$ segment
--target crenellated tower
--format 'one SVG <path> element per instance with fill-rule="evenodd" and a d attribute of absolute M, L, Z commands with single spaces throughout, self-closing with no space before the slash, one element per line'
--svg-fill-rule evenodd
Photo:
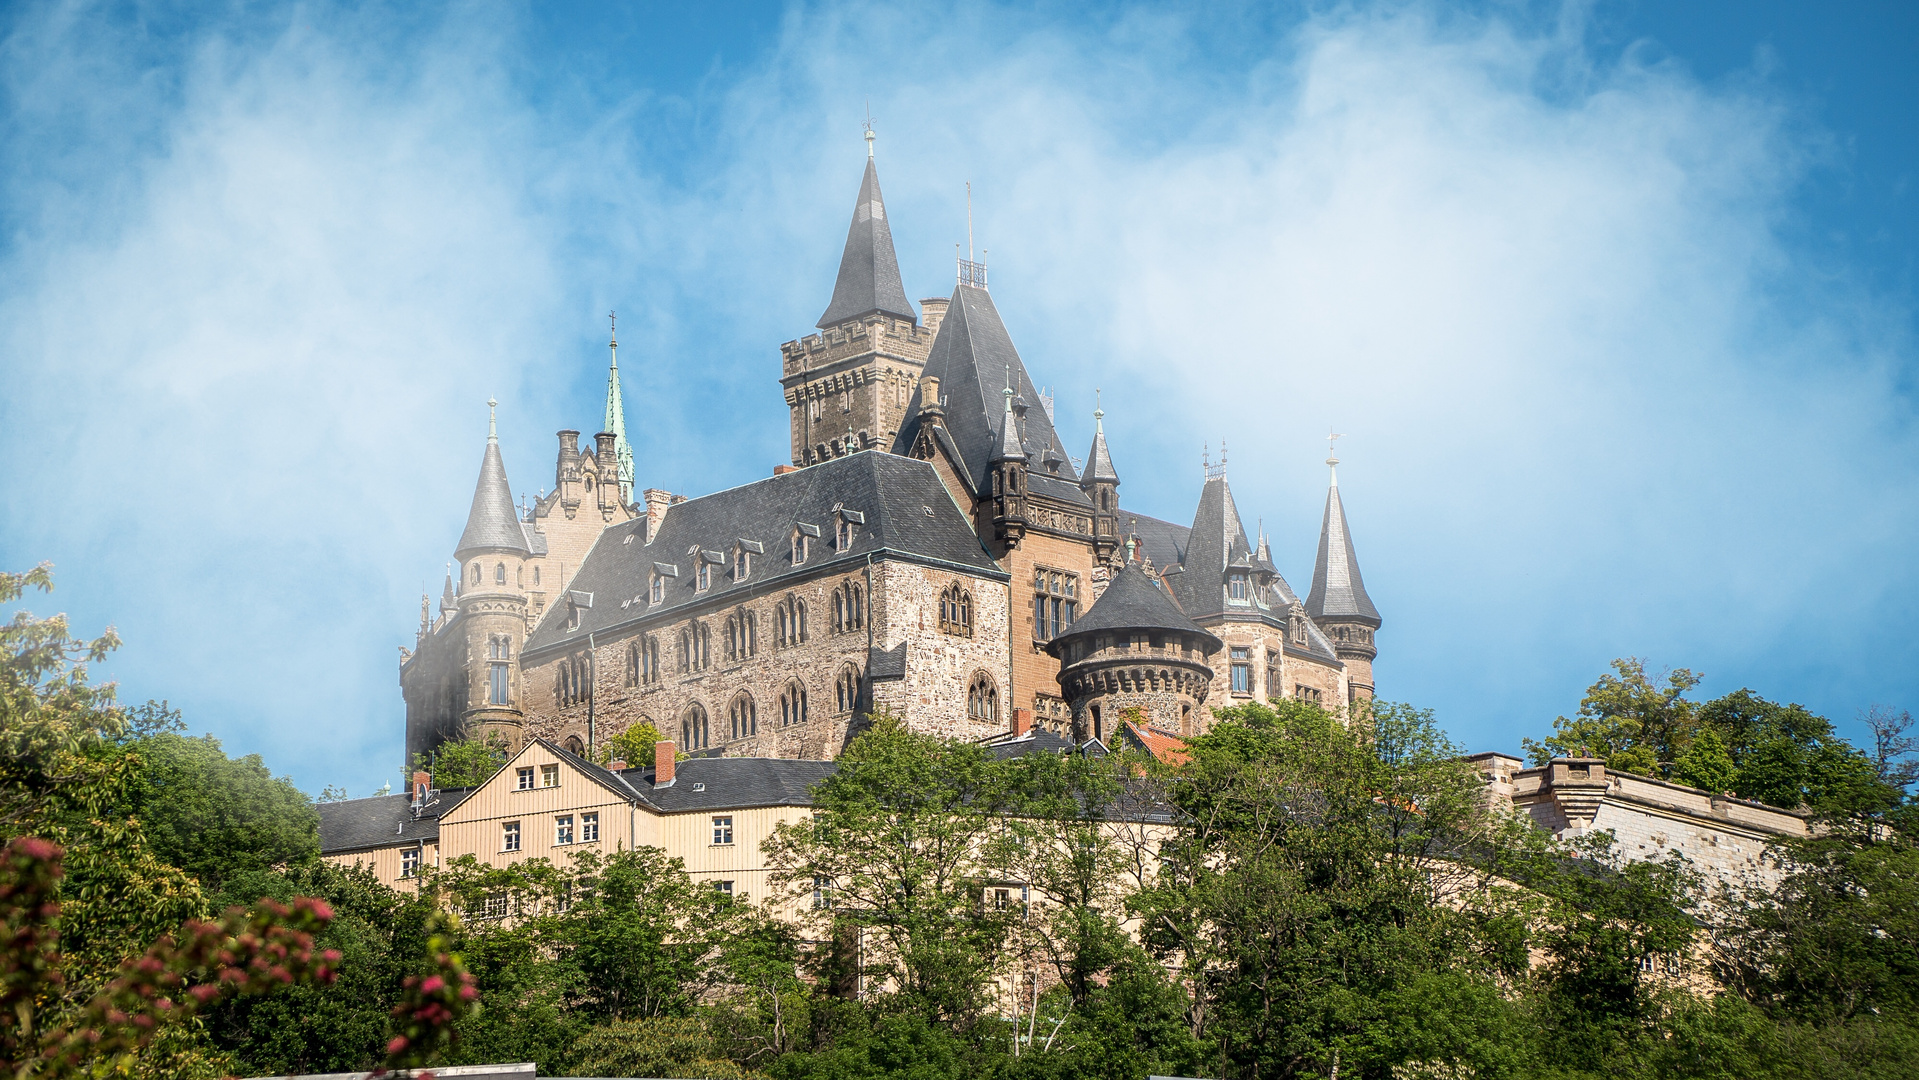
<path fill-rule="evenodd" d="M 1333 644 L 1337 656 L 1347 667 L 1350 698 L 1355 701 L 1374 697 L 1373 662 L 1376 656 L 1375 633 L 1381 625 L 1381 618 L 1365 590 L 1338 486 L 1336 456 L 1328 456 L 1330 479 L 1312 586 L 1304 610 Z"/>
<path fill-rule="evenodd" d="M 935 302 L 927 301 L 930 326 L 923 326 L 905 293 L 872 152 L 873 132 L 866 131 L 869 155 L 830 303 L 816 325 L 820 333 L 783 344 L 781 385 L 790 413 L 791 463 L 802 466 L 859 449 L 891 447 L 903 422 L 936 333 Z"/>

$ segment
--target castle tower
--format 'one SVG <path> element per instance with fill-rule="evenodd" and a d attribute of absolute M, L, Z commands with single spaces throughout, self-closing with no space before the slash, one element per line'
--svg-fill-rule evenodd
<path fill-rule="evenodd" d="M 1373 662 L 1376 656 L 1374 633 L 1381 625 L 1381 618 L 1366 592 L 1349 531 L 1337 482 L 1337 457 L 1329 456 L 1330 481 L 1312 584 L 1305 611 L 1333 643 L 1337 655 L 1348 669 L 1350 697 L 1356 701 L 1374 697 Z"/>
<path fill-rule="evenodd" d="M 1223 642 L 1182 613 L 1159 580 L 1140 568 L 1129 553 L 1097 602 L 1071 628 L 1047 643 L 1047 651 L 1062 663 L 1057 679 L 1070 709 L 1077 739 L 1097 738 L 1111 745 L 1123 722 L 1134 720 L 1168 731 L 1190 734 L 1198 732 L 1199 712 L 1215 676 L 1209 660 Z"/>
<path fill-rule="evenodd" d="M 830 303 L 816 325 L 822 333 L 782 344 L 782 389 L 790 411 L 792 463 L 801 466 L 847 452 L 847 433 L 852 431 L 855 448 L 893 446 L 934 339 L 934 330 L 922 327 L 905 293 L 872 153 L 873 132 L 867 131 L 869 155 Z"/>
<path fill-rule="evenodd" d="M 516 513 L 498 444 L 496 423 L 491 413 L 497 402 L 489 401 L 489 436 L 468 520 L 455 553 L 461 571 L 461 586 L 458 596 L 459 643 L 464 651 L 464 707 L 460 714 L 461 732 L 471 737 L 500 736 L 515 750 L 520 746 L 524 713 L 519 691 L 518 657 L 528 631 L 524 572 L 532 553 L 526 533 Z"/>
<path fill-rule="evenodd" d="M 1103 407 L 1095 407 L 1096 430 L 1080 486 L 1091 502 L 1093 510 L 1093 537 L 1096 559 L 1103 561 L 1109 557 L 1117 544 L 1117 526 L 1118 504 L 1116 490 L 1120 482 L 1112 463 L 1103 427 Z"/>

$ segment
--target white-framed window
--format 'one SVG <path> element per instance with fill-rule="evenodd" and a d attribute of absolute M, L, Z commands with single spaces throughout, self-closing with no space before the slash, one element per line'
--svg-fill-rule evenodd
<path fill-rule="evenodd" d="M 574 818 L 570 815 L 561 815 L 554 818 L 554 844 L 559 845 L 565 845 L 574 843 Z"/>
<path fill-rule="evenodd" d="M 530 790 L 534 788 L 534 768 L 530 767 L 520 767 L 516 769 L 516 790 Z"/>
<path fill-rule="evenodd" d="M 833 904 L 833 881 L 830 877 L 822 875 L 816 875 L 811 900 L 812 909 L 819 910 L 830 909 Z"/>
<path fill-rule="evenodd" d="M 521 834 L 520 821 L 502 823 L 502 842 L 501 851 L 506 852 L 512 852 L 521 850 Z"/>
<path fill-rule="evenodd" d="M 418 848 L 405 850 L 401 854 L 401 878 L 413 878 L 419 876 L 422 863 L 422 851 Z"/>
<path fill-rule="evenodd" d="M 713 816 L 712 821 L 712 844 L 717 845 L 729 845 L 734 844 L 733 817 L 729 816 Z"/>
<path fill-rule="evenodd" d="M 1252 667 L 1250 661 L 1250 647 L 1236 646 L 1230 648 L 1230 657 L 1231 663 L 1230 672 L 1231 692 L 1235 694 L 1250 694 L 1252 690 Z"/>
<path fill-rule="evenodd" d="M 599 838 L 599 816 L 597 812 L 589 812 L 580 814 L 580 822 L 579 837 L 582 842 L 596 842 Z"/>
<path fill-rule="evenodd" d="M 711 882 L 712 886 L 715 891 L 730 899 L 734 896 L 734 882 L 730 880 L 718 880 Z"/>
<path fill-rule="evenodd" d="M 508 911 L 508 898 L 504 892 L 489 893 L 483 898 L 481 909 L 481 917 L 493 919 L 504 918 Z"/>
<path fill-rule="evenodd" d="M 540 788 L 552 788 L 560 785 L 560 772 L 558 764 L 545 764 L 540 766 Z"/>

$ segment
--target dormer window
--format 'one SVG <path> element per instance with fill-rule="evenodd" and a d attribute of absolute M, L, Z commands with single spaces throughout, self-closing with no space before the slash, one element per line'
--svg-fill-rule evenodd
<path fill-rule="evenodd" d="M 792 561 L 794 565 L 804 564 L 810 553 L 810 541 L 822 535 L 820 526 L 804 522 L 796 522 L 791 538 L 792 548 Z"/>
<path fill-rule="evenodd" d="M 836 514 L 835 549 L 838 553 L 850 550 L 858 534 L 858 528 L 864 524 L 864 515 L 856 511 L 840 508 Z"/>
<path fill-rule="evenodd" d="M 702 559 L 698 564 L 696 572 L 696 591 L 706 591 L 711 585 L 710 565 Z"/>
<path fill-rule="evenodd" d="M 660 562 L 654 562 L 653 573 L 650 581 L 649 598 L 651 604 L 656 605 L 663 603 L 666 597 L 667 580 L 678 577 L 677 565 Z"/>
<path fill-rule="evenodd" d="M 1228 584 L 1229 598 L 1236 602 L 1246 602 L 1248 598 L 1248 585 L 1247 576 L 1243 573 L 1236 572 L 1229 575 Z"/>
<path fill-rule="evenodd" d="M 763 547 L 759 542 L 741 538 L 735 542 L 733 557 L 733 576 L 735 581 L 743 581 L 751 574 L 753 556 L 763 553 Z"/>

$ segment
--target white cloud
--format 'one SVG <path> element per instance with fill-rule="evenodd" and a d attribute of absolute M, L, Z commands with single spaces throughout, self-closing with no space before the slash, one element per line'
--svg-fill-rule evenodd
<path fill-rule="evenodd" d="M 1342 430 L 1343 481 L 1368 582 L 1388 621 L 1378 673 L 1388 694 L 1430 704 L 1474 746 L 1509 747 L 1566 708 L 1609 656 L 1638 651 L 1845 715 L 1869 698 L 1913 700 L 1909 538 L 1915 519 L 1911 406 L 1891 377 L 1913 354 L 1882 301 L 1831 279 L 1811 282 L 1775 233 L 1818 138 L 1763 89 L 1706 88 L 1671 66 L 1600 62 L 1572 29 L 1535 30 L 1399 8 L 1322 17 L 1229 57 L 1179 18 L 1139 9 L 1102 22 L 1048 23 L 985 8 L 943 24 L 881 7 L 792 13 L 774 53 L 702 105 L 689 185 L 668 185 L 654 161 L 673 117 L 637 87 L 611 119 L 528 89 L 528 70 L 565 67 L 511 26 L 460 17 L 401 31 L 366 13 L 196 34 L 170 55 L 52 11 L 16 34 L 15 132 L 9 193 L 23 226 L 1 262 L 8 563 L 55 557 L 75 615 L 117 619 L 131 644 L 115 664 L 135 696 L 168 695 L 239 748 L 258 749 L 309 785 L 378 783 L 398 760 L 397 644 L 409 644 L 415 587 L 436 582 L 470 495 L 484 398 L 500 395 L 510 475 L 527 491 L 541 485 L 551 430 L 597 419 L 597 319 L 618 304 L 644 481 L 698 493 L 760 474 L 784 453 L 774 345 L 805 330 L 824 304 L 858 176 L 858 108 L 873 98 L 885 186 L 910 293 L 946 292 L 969 179 L 1001 309 L 1038 381 L 1056 386 L 1068 441 L 1087 438 L 1091 388 L 1102 385 L 1127 504 L 1175 520 L 1191 514 L 1199 443 L 1229 439 L 1241 509 L 1265 518 L 1288 577 L 1305 589 L 1323 492 L 1322 431 Z"/>

